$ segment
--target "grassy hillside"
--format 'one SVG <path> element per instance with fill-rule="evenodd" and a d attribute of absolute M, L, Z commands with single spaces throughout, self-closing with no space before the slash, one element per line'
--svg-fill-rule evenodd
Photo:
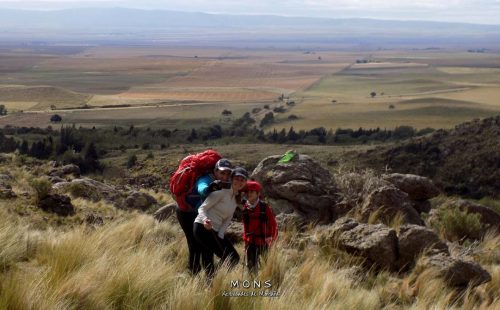
<path fill-rule="evenodd" d="M 376 167 L 380 169 L 389 169 L 394 172 L 409 173 L 428 176 L 434 180 L 436 184 L 449 194 L 455 194 L 475 198 L 480 198 L 486 196 L 499 197 L 500 189 L 500 141 L 500 115 L 492 118 L 479 119 L 456 126 L 453 130 L 448 131 L 440 130 L 428 136 L 404 142 L 394 146 L 380 147 L 357 156 L 355 162 L 363 166 Z"/>

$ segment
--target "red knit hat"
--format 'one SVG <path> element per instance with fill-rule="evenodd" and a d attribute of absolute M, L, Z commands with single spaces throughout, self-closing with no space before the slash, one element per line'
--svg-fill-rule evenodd
<path fill-rule="evenodd" d="M 253 191 L 260 192 L 262 187 L 261 186 L 258 182 L 254 181 L 247 181 L 246 186 L 246 191 Z"/>

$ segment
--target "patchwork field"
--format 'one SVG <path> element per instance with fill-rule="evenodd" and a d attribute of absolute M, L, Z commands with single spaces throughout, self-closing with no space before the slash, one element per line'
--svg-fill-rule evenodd
<path fill-rule="evenodd" d="M 231 110 L 233 118 L 259 107 L 263 112 L 254 114 L 258 121 L 265 114 L 264 105 L 270 108 L 283 107 L 285 113 L 275 113 L 276 124 L 267 125 L 266 129 L 294 126 L 295 129 L 308 129 L 321 126 L 328 128 L 346 127 L 387 128 L 404 125 L 418 127 L 448 128 L 475 117 L 483 117 L 500 113 L 500 53 L 469 53 L 457 50 L 384 50 L 369 52 L 201 48 L 151 47 L 113 47 L 55 48 L 42 50 L 24 49 L 3 50 L 0 54 L 0 103 L 5 105 L 10 114 L 0 119 L 0 125 L 47 126 L 51 115 L 57 113 L 64 117 L 62 122 L 87 126 L 96 126 L 116 124 L 158 125 L 167 127 L 200 126 L 228 121 L 220 116 L 223 109 Z M 284 100 L 277 99 L 284 94 Z"/>

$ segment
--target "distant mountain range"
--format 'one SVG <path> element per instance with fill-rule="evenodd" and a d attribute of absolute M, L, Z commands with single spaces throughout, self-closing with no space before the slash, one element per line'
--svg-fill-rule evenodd
<path fill-rule="evenodd" d="M 500 46 L 500 25 L 484 25 L 460 23 L 449 23 L 418 21 L 399 21 L 364 19 L 339 19 L 273 16 L 269 15 L 231 15 L 166 11 L 157 10 L 153 11 L 121 8 L 101 9 L 70 9 L 54 11 L 36 11 L 5 9 L 0 9 L 0 40 L 20 41 L 27 40 L 48 40 L 93 42 L 98 41 L 117 41 L 146 42 L 152 40 L 159 42 L 222 42 L 238 44 L 258 43 L 263 44 L 277 43 L 298 44 L 350 44 L 426 46 L 431 45 L 447 46 L 454 45 L 463 45 L 470 48 L 492 48 Z"/>

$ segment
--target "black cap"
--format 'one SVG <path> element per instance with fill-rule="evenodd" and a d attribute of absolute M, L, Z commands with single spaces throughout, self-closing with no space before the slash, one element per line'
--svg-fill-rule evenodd
<path fill-rule="evenodd" d="M 216 162 L 215 169 L 218 170 L 232 170 L 232 165 L 228 159 L 223 158 Z"/>
<path fill-rule="evenodd" d="M 248 179 L 248 173 L 245 168 L 239 167 L 235 167 L 237 168 L 233 169 L 231 176 L 232 178 L 236 176 L 241 176 L 245 178 L 246 179 Z"/>

